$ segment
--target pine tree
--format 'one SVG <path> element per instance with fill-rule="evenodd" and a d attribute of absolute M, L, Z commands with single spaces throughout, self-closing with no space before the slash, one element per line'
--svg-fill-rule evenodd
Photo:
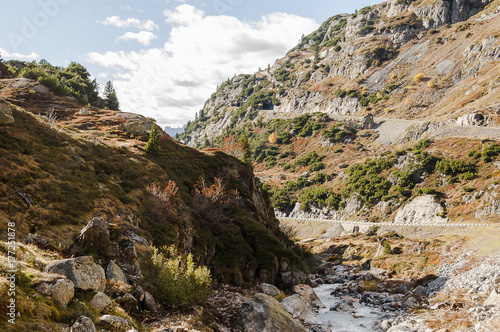
<path fill-rule="evenodd" d="M 112 81 L 108 81 L 105 87 L 104 92 L 104 106 L 109 109 L 112 110 L 119 110 L 119 103 L 116 91 L 113 86 L 111 82 Z"/>
<path fill-rule="evenodd" d="M 151 128 L 150 136 L 148 141 L 145 147 L 145 151 L 150 154 L 157 155 L 160 153 L 160 133 L 156 125 L 157 124 L 153 124 Z"/>
<path fill-rule="evenodd" d="M 247 164 L 250 164 L 251 162 L 252 153 L 251 153 L 249 141 L 247 136 L 245 134 L 240 140 L 240 145 L 243 151 L 243 162 Z"/>

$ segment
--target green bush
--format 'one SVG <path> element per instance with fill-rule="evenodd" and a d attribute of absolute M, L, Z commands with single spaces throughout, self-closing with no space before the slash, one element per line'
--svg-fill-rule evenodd
<path fill-rule="evenodd" d="M 156 126 L 156 124 L 153 124 L 151 128 L 150 135 L 149 139 L 144 149 L 147 153 L 155 155 L 158 155 L 160 152 L 160 133 Z"/>
<path fill-rule="evenodd" d="M 341 196 L 335 193 L 329 189 L 317 187 L 312 187 L 304 190 L 299 197 L 299 201 L 301 202 L 301 210 L 308 210 L 311 205 L 314 205 L 320 208 L 325 207 L 334 208 L 332 209 L 338 210 L 341 202 Z"/>
<path fill-rule="evenodd" d="M 422 139 L 414 146 L 414 150 L 416 151 L 421 150 L 428 148 L 431 144 L 432 143 L 431 140 L 427 139 Z"/>
<path fill-rule="evenodd" d="M 290 194 L 289 196 L 289 191 L 285 189 L 277 189 L 271 193 L 271 202 L 274 208 L 280 211 L 285 211 L 293 207 L 295 203 L 295 200 L 291 199 Z"/>
<path fill-rule="evenodd" d="M 391 255 L 392 253 L 392 249 L 390 244 L 389 241 L 386 240 L 384 243 L 384 255 Z"/>
<path fill-rule="evenodd" d="M 323 162 L 316 162 L 312 164 L 311 164 L 308 169 L 311 172 L 313 172 L 321 170 L 325 168 L 325 166 Z"/>
<path fill-rule="evenodd" d="M 151 259 L 152 265 L 151 274 L 148 279 L 154 284 L 157 289 L 159 298 L 161 302 L 168 306 L 176 307 L 182 304 L 191 304 L 198 303 L 205 299 L 210 293 L 212 288 L 212 282 L 210 270 L 205 265 L 197 268 L 190 253 L 184 260 L 173 245 L 160 251 L 156 246 L 151 248 L 153 252 Z"/>
<path fill-rule="evenodd" d="M 436 170 L 446 175 L 455 175 L 465 173 L 476 173 L 476 167 L 471 162 L 460 160 L 452 160 L 444 159 L 437 162 L 436 165 Z"/>
<path fill-rule="evenodd" d="M 492 161 L 492 157 L 495 157 L 499 155 L 500 153 L 500 145 L 493 143 L 491 144 L 485 145 L 482 150 L 481 154 L 483 162 L 490 162 Z"/>
<path fill-rule="evenodd" d="M 310 151 L 296 160 L 294 164 L 301 166 L 306 166 L 321 162 L 325 157 L 326 156 L 322 156 L 318 155 L 315 151 Z"/>

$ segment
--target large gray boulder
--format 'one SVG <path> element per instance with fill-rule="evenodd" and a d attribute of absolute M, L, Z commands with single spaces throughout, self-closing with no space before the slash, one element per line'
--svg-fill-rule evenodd
<path fill-rule="evenodd" d="M 246 301 L 246 302 L 241 305 L 239 320 L 236 329 L 237 331 L 252 332 L 274 332 L 276 331 L 305 332 L 305 328 L 286 310 L 284 306 L 280 304 L 277 300 L 270 296 L 262 293 L 259 293 Z"/>
<path fill-rule="evenodd" d="M 82 230 L 79 237 L 82 248 L 86 252 L 90 251 L 94 251 L 100 254 L 109 259 L 115 259 L 119 257 L 120 253 L 118 244 L 112 241 L 111 240 L 108 224 L 103 218 L 93 218 Z"/>
<path fill-rule="evenodd" d="M 11 107 L 7 101 L 3 98 L 0 97 L 0 125 L 6 125 L 11 124 L 15 122 L 12 111 Z"/>
<path fill-rule="evenodd" d="M 91 301 L 90 299 L 89 305 L 97 311 L 102 312 L 109 308 L 112 304 L 112 300 L 105 294 L 101 292 L 96 292 L 93 297 Z"/>
<path fill-rule="evenodd" d="M 70 332 L 96 332 L 96 329 L 94 324 L 91 319 L 85 316 L 80 316 L 72 326 Z"/>
<path fill-rule="evenodd" d="M 72 281 L 75 288 L 83 290 L 88 290 L 103 291 L 105 288 L 105 274 L 103 268 L 93 262 L 93 258 L 89 256 L 80 257 L 62 260 L 54 261 L 48 264 L 45 269 L 48 273 L 60 274 L 66 276 L 66 278 Z"/>
<path fill-rule="evenodd" d="M 308 306 L 304 301 L 297 293 L 293 295 L 288 297 L 284 299 L 281 303 L 286 309 L 293 317 L 304 323 L 316 325 L 320 325 L 322 323 L 320 319 L 310 310 Z"/>
<path fill-rule="evenodd" d="M 299 285 L 294 286 L 293 291 L 301 297 L 308 306 L 310 309 L 315 310 L 326 308 L 324 304 L 321 301 L 318 296 L 315 292 L 313 288 L 307 285 L 303 284 L 299 284 Z"/>
<path fill-rule="evenodd" d="M 65 279 L 56 279 L 56 280 L 52 282 L 42 282 L 37 286 L 36 290 L 40 293 L 51 298 L 56 302 L 58 302 L 64 309 L 73 298 L 74 296 L 74 285 L 72 281 Z"/>
<path fill-rule="evenodd" d="M 124 283 L 128 283 L 125 275 L 120 267 L 112 260 L 111 260 L 106 269 L 106 279 L 114 281 L 120 281 Z"/>

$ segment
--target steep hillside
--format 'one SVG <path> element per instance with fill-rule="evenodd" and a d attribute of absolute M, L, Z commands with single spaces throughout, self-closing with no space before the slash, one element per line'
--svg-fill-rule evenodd
<path fill-rule="evenodd" d="M 249 143 L 258 176 L 270 186 L 274 206 L 285 216 L 327 216 L 340 219 L 405 220 L 403 216 L 397 217 L 398 209 L 418 196 L 430 194 L 441 218 L 445 221 L 491 218 L 497 220 L 496 201 L 490 194 L 496 185 L 497 167 L 491 163 L 496 155 L 497 144 L 486 140 L 500 137 L 498 112 L 500 108 L 500 38 L 500 1 L 398 1 L 394 0 L 376 6 L 364 8 L 352 15 L 337 15 L 324 22 L 319 29 L 306 37 L 284 57 L 268 68 L 252 75 L 239 75 L 221 84 L 180 138 L 187 145 L 201 147 L 219 147 L 227 151 L 245 136 Z"/>
<path fill-rule="evenodd" d="M 258 280 L 275 284 L 285 289 L 305 279 L 304 253 L 280 231 L 274 213 L 249 167 L 238 160 L 219 151 L 199 151 L 179 144 L 158 128 L 160 135 L 155 143 L 160 151 L 146 154 L 145 149 L 154 122 L 139 115 L 83 106 L 70 98 L 55 95 L 37 81 L 24 78 L 7 78 L 0 81 L 0 234 L 13 234 L 12 240 L 33 244 L 53 253 L 38 252 L 29 245 L 16 250 L 21 269 L 17 271 L 18 289 L 18 329 L 33 330 L 30 324 L 37 322 L 57 322 L 71 324 L 84 312 L 93 317 L 98 313 L 80 305 L 90 295 L 84 291 L 75 293 L 79 300 L 47 311 L 32 310 L 29 296 L 41 281 L 55 276 L 46 274 L 50 260 L 90 255 L 105 268 L 113 261 L 122 268 L 134 293 L 143 287 L 167 307 L 178 304 L 166 301 L 150 269 L 153 245 L 159 248 L 172 245 L 186 258 L 190 253 L 197 265 L 209 267 L 215 284 L 224 283 L 239 286 L 252 285 Z M 8 236 L 1 240 L 2 308 L 7 305 L 7 281 L 6 277 L 11 261 Z M 53 305 L 44 298 L 38 298 L 45 307 Z M 137 317 L 138 313 L 126 309 L 128 314 Z M 109 296 L 113 289 L 105 289 Z M 7 317 L 1 316 L 2 325 Z"/>

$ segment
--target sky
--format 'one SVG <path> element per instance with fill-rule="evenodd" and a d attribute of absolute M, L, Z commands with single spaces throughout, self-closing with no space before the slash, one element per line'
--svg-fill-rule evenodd
<path fill-rule="evenodd" d="M 0 39 L 0 54 L 4 60 L 15 59 L 27 61 L 45 59 L 56 66 L 66 66 L 73 60 L 85 66 L 103 89 L 107 81 L 112 82 L 118 94 L 121 111 L 138 113 L 156 119 L 161 126 L 182 127 L 187 121 L 191 121 L 220 83 L 238 74 L 251 74 L 282 57 L 297 44 L 303 34 L 307 35 L 317 29 L 322 22 L 334 15 L 342 13 L 351 13 L 366 6 L 381 3 L 381 0 L 353 0 L 349 1 L 327 0 L 294 1 L 280 0 L 85 0 L 25 0 L 4 2 L 0 15 L 1 28 Z"/>

